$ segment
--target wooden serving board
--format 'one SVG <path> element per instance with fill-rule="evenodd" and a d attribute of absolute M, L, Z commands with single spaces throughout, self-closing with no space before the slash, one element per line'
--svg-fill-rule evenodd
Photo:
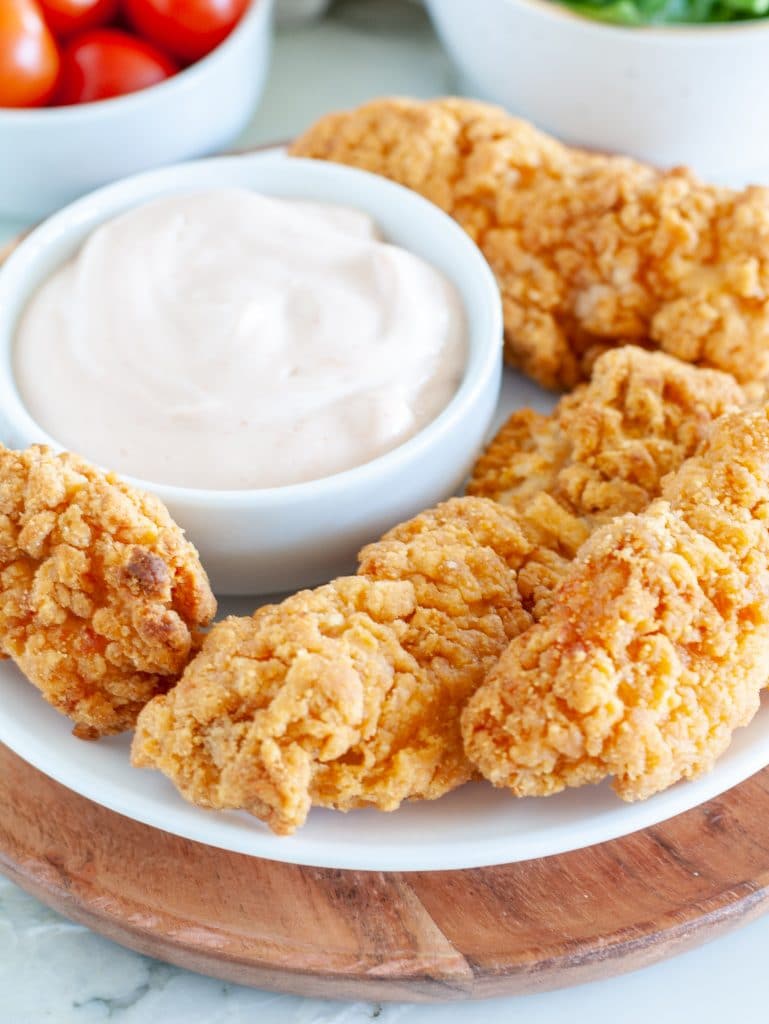
<path fill-rule="evenodd" d="M 668 822 L 626 838 L 561 856 L 491 868 L 448 872 L 372 873 L 298 867 L 225 852 L 160 832 L 108 811 L 53 782 L 0 745 L 0 870 L 23 888 L 63 914 L 134 950 L 228 981 L 297 994 L 338 998 L 423 1001 L 474 998 L 536 991 L 588 981 L 644 966 L 708 940 L 765 911 L 769 897 L 769 768 L 717 799 Z"/>
<path fill-rule="evenodd" d="M 497 867 L 450 872 L 372 873 L 300 867 L 229 853 L 163 833 L 106 810 L 49 779 L 0 745 L 0 872 L 61 913 L 130 948 L 189 969 L 245 985 L 320 997 L 420 1001 L 476 998 L 531 992 L 581 983 L 642 967 L 697 945 L 763 913 L 769 902 L 769 768 L 713 801 L 670 821 L 619 840 L 560 856 Z M 15 245 L 0 246 L 0 264 Z"/>

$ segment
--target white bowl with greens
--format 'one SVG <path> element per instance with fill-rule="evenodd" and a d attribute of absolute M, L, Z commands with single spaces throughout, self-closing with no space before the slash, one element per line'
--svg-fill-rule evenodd
<path fill-rule="evenodd" d="M 573 144 L 630 154 L 659 165 L 688 164 L 706 176 L 734 184 L 763 177 L 769 179 L 769 133 L 764 129 L 762 112 L 769 94 L 769 15 L 769 0 L 575 0 L 571 3 L 536 0 L 426 0 L 435 26 L 462 74 L 465 91 L 495 101 Z"/>

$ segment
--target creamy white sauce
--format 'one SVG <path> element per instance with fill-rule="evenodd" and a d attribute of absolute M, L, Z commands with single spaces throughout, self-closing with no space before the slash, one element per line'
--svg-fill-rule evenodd
<path fill-rule="evenodd" d="M 458 292 L 441 273 L 409 252 L 381 241 L 371 218 L 353 209 L 271 199 L 240 189 L 221 189 L 155 200 L 104 224 L 34 295 L 20 323 L 15 344 L 15 372 L 21 395 L 31 415 L 58 443 L 115 470 L 159 483 L 217 489 L 261 488 L 313 480 L 365 463 L 401 444 L 437 416 L 457 390 L 466 360 L 466 324 Z"/>

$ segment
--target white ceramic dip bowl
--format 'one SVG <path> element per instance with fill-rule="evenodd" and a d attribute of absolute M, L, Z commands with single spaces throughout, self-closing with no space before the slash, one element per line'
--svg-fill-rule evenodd
<path fill-rule="evenodd" d="M 698 173 L 729 184 L 739 185 L 769 174 L 769 133 L 761 130 L 763 106 L 769 93 L 769 18 L 718 24 L 624 27 L 604 23 L 579 15 L 554 0 L 425 0 L 436 28 L 461 73 L 466 92 L 497 102 L 569 143 L 635 156 L 661 166 L 689 163 Z"/>
<path fill-rule="evenodd" d="M 373 217 L 386 239 L 414 253 L 444 273 L 457 289 L 465 311 L 468 334 L 468 356 L 460 387 L 441 413 L 416 435 L 398 447 L 361 466 L 314 481 L 287 486 L 247 490 L 211 490 L 169 486 L 125 476 L 130 484 L 159 496 L 199 550 L 215 591 L 224 594 L 272 594 L 312 585 L 354 568 L 356 551 L 391 526 L 454 493 L 464 480 L 489 427 L 497 401 L 501 377 L 502 321 L 499 296 L 494 278 L 479 250 L 448 216 L 418 195 L 374 175 L 332 164 L 296 159 L 275 152 L 248 156 L 214 158 L 145 173 L 99 190 L 55 214 L 23 241 L 0 272 L 0 441 L 14 449 L 41 442 L 59 450 L 63 447 L 38 425 L 25 408 L 13 375 L 13 347 L 18 320 L 36 289 L 75 252 L 96 226 L 135 206 L 164 195 L 224 186 L 245 187 L 270 196 L 342 204 L 361 209 Z"/>
<path fill-rule="evenodd" d="M 117 98 L 69 106 L 26 109 L 0 109 L 0 214 L 20 220 L 36 220 L 98 187 L 136 173 L 220 150 L 230 145 L 246 126 L 263 91 L 270 62 L 273 0 L 252 0 L 252 4 L 227 38 L 208 55 L 160 84 Z"/>

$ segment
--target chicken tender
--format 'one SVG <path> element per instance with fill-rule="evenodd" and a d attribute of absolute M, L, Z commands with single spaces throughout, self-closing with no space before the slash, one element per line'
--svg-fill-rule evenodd
<path fill-rule="evenodd" d="M 406 798 L 435 799 L 468 779 L 473 774 L 463 752 L 459 723 L 460 708 L 494 664 L 509 640 L 531 623 L 516 588 L 516 568 L 531 548 L 512 511 L 485 499 L 463 498 L 451 500 L 399 527 L 362 551 L 359 573 L 258 610 L 251 619 L 229 618 L 215 627 L 173 691 L 150 702 L 140 714 L 132 752 L 134 765 L 156 767 L 169 776 L 188 800 L 210 808 L 242 808 L 262 819 L 277 833 L 291 833 L 304 822 L 312 803 L 344 810 L 365 805 L 393 811 Z"/>
<path fill-rule="evenodd" d="M 641 510 L 660 494 L 661 480 L 695 452 L 715 418 L 745 406 L 749 397 L 730 375 L 689 365 L 659 352 L 649 352 L 633 345 L 605 352 L 594 364 L 592 380 L 561 400 L 551 417 L 525 409 L 514 413 L 476 463 L 467 493 L 488 497 L 513 508 L 534 548 L 518 571 L 518 588 L 526 607 L 538 621 L 549 607 L 555 590 L 580 547 L 597 527 L 626 512 Z"/>
<path fill-rule="evenodd" d="M 662 353 L 627 346 L 607 352 L 596 361 L 590 382 L 561 399 L 552 416 L 543 416 L 525 408 L 512 415 L 476 463 L 467 491 L 517 508 L 530 530 L 545 544 L 572 556 L 596 526 L 626 512 L 643 510 L 660 492 L 662 478 L 695 453 L 716 417 L 746 406 L 749 397 L 730 374 L 690 366 Z"/>
<path fill-rule="evenodd" d="M 542 434 L 521 432 L 519 450 L 507 446 L 505 457 L 516 470 L 500 478 L 502 487 L 520 490 L 504 506 L 482 497 L 454 499 L 399 526 L 361 552 L 359 573 L 256 612 L 252 619 L 231 618 L 216 627 L 173 691 L 152 701 L 140 715 L 133 751 L 134 764 L 163 770 L 190 801 L 212 808 L 245 808 L 283 834 L 301 826 L 312 804 L 344 809 L 368 805 L 392 811 L 405 799 L 435 798 L 466 781 L 473 773 L 464 753 L 459 726 L 460 711 L 510 641 L 543 614 L 577 547 L 607 507 L 620 511 L 659 494 L 659 477 L 694 450 L 709 421 L 744 402 L 742 390 L 726 375 L 681 364 L 671 358 L 633 348 L 607 353 L 596 365 L 596 380 L 568 402 L 570 416 L 584 403 L 583 427 L 571 433 L 542 416 Z M 569 490 L 560 484 L 570 466 L 597 473 L 619 461 L 633 486 L 594 508 L 587 488 Z M 537 453 L 536 483 L 546 489 L 533 493 L 525 488 L 533 448 Z"/>
<path fill-rule="evenodd" d="M 336 161 L 380 174 L 423 194 L 455 218 L 479 245 L 496 275 L 502 293 L 508 360 L 546 387 L 570 388 L 587 376 L 597 353 L 627 341 L 659 348 L 686 361 L 727 370 L 741 381 L 764 380 L 769 373 L 769 189 L 753 187 L 741 192 L 702 184 L 689 170 L 678 168 L 664 173 L 626 158 L 588 153 L 567 147 L 496 107 L 461 99 L 426 101 L 383 98 L 351 112 L 326 115 L 294 143 L 292 155 Z"/>
<path fill-rule="evenodd" d="M 198 629 L 210 623 L 217 607 L 196 552 L 157 498 L 135 491 L 110 474 L 104 474 L 73 454 L 57 454 L 39 445 L 17 453 L 0 447 L 0 652 L 13 658 L 50 704 L 74 721 L 76 734 L 90 738 L 131 728 L 143 704 L 175 682 L 189 659 Z"/>
<path fill-rule="evenodd" d="M 714 428 L 711 440 L 665 484 L 663 497 L 642 513 L 623 516 L 596 531 L 580 552 L 542 620 L 514 641 L 465 708 L 462 719 L 466 753 L 487 779 L 519 796 L 545 795 L 612 776 L 617 793 L 626 800 L 643 799 L 681 779 L 690 779 L 709 769 L 728 746 L 735 728 L 747 724 L 756 712 L 769 667 L 769 405 L 757 410 L 726 415 Z"/>

